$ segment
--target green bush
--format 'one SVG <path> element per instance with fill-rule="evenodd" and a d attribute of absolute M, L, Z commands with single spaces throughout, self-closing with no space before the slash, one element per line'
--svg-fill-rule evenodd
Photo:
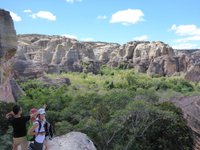
<path fill-rule="evenodd" d="M 44 104 L 48 104 L 47 118 L 54 126 L 56 135 L 60 135 L 65 134 L 71 131 L 80 131 L 87 134 L 92 140 L 97 148 L 101 150 L 120 150 L 124 149 L 129 150 L 166 150 L 170 149 L 177 150 L 188 150 L 192 149 L 192 138 L 190 130 L 186 127 L 186 122 L 183 118 L 181 110 L 169 103 L 157 103 L 164 98 L 171 98 L 172 96 L 198 93 L 200 91 L 199 84 L 190 82 L 180 78 L 174 77 L 170 77 L 152 78 L 146 75 L 135 73 L 134 70 L 128 70 L 110 69 L 104 65 L 101 69 L 101 75 L 88 74 L 84 73 L 73 73 L 61 74 L 60 76 L 69 78 L 72 84 L 68 86 L 45 86 L 40 81 L 32 80 L 20 84 L 27 96 L 22 96 L 18 103 L 23 106 L 24 112 L 28 112 L 30 108 L 34 107 L 39 108 Z M 13 104 L 0 103 L 1 114 L 0 123 L 0 139 L 4 138 L 8 140 L 6 147 L 9 149 L 10 143 L 9 137 L 11 137 L 9 128 L 5 119 L 5 113 L 11 110 Z M 49 77 L 55 78 L 55 75 L 49 75 Z M 163 94 L 167 92 L 167 96 Z"/>

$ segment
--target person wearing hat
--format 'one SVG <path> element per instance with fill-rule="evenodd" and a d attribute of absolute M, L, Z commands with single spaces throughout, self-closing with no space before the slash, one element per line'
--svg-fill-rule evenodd
<path fill-rule="evenodd" d="M 27 127 L 28 130 L 32 127 L 34 122 L 36 121 L 37 117 L 36 115 L 35 117 L 31 118 L 28 124 L 28 129 Z M 26 137 L 29 142 L 35 141 L 34 140 L 34 136 L 30 135 L 27 134 Z M 39 111 L 35 108 L 31 108 L 29 112 L 30 115 L 35 114 L 33 113 L 37 112 Z"/>
<path fill-rule="evenodd" d="M 36 121 L 34 121 L 33 126 L 29 129 L 28 134 L 30 135 L 34 135 L 35 137 L 34 143 L 31 143 L 30 148 L 33 150 L 43 150 L 43 145 L 45 138 L 45 130 L 44 126 L 46 118 L 45 120 L 45 113 L 46 113 L 44 108 L 40 108 L 38 111 L 38 117 Z"/>

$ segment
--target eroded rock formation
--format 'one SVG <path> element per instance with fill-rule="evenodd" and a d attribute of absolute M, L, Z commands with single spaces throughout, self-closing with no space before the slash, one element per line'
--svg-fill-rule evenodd
<path fill-rule="evenodd" d="M 199 81 L 198 74 L 196 70 L 197 66 L 198 60 L 200 60 L 199 51 L 180 51 L 174 50 L 168 45 L 164 43 L 159 41 L 155 42 L 141 41 L 132 41 L 122 45 L 116 43 L 96 42 L 80 42 L 76 40 L 60 36 L 54 36 L 42 35 L 31 34 L 27 35 L 18 35 L 18 49 L 16 57 L 17 63 L 23 63 L 27 66 L 23 71 L 16 67 L 15 71 L 18 77 L 25 76 L 31 78 L 30 74 L 33 72 L 34 76 L 42 76 L 42 73 L 46 72 L 49 73 L 56 73 L 72 71 L 81 72 L 88 72 L 99 73 L 100 66 L 104 64 L 108 65 L 109 67 L 130 68 L 134 68 L 139 72 L 147 73 L 153 76 L 171 76 L 178 73 L 185 74 L 187 79 L 192 80 Z M 192 77 L 188 77 L 194 70 L 195 72 Z M 35 66 L 36 70 L 31 70 L 32 66 Z"/>
<path fill-rule="evenodd" d="M 15 70 L 15 74 L 16 72 L 18 78 L 32 78 L 31 74 L 33 73 L 35 77 L 41 77 L 44 72 L 51 73 L 56 73 L 72 71 L 81 72 L 89 72 L 98 73 L 100 65 L 95 56 L 93 50 L 89 44 L 85 44 L 73 39 L 71 39 L 59 36 L 54 36 L 38 35 L 22 35 L 18 36 L 18 50 L 16 55 L 15 64 L 23 64 L 24 68 L 23 70 L 16 65 Z M 36 69 L 30 69 L 32 68 L 38 68 Z"/>

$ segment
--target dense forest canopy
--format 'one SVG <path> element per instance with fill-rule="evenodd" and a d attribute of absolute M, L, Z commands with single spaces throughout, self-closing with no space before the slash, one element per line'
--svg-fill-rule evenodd
<path fill-rule="evenodd" d="M 200 84 L 187 81 L 180 77 L 151 77 L 144 74 L 135 73 L 134 70 L 128 70 L 110 69 L 106 67 L 101 67 L 101 74 L 95 75 L 91 73 L 64 73 L 60 75 L 46 75 L 51 78 L 64 77 L 70 78 L 71 85 L 53 86 L 46 85 L 37 80 L 30 80 L 27 82 L 19 83 L 26 94 L 17 102 L 24 108 L 24 114 L 27 114 L 30 108 L 34 107 L 38 108 L 45 104 L 48 106 L 47 117 L 54 127 L 56 135 L 62 135 L 72 131 L 80 131 L 87 134 L 94 143 L 97 149 L 102 150 L 158 150 L 187 150 L 192 149 L 193 143 L 191 131 L 187 126 L 180 109 L 176 108 L 173 104 L 168 101 L 171 97 L 178 97 L 188 95 L 197 95 L 200 90 Z M 11 135 L 12 131 L 5 119 L 5 113 L 12 109 L 13 104 L 0 103 L 1 118 L 0 119 L 0 149 L 10 149 L 11 145 Z"/>

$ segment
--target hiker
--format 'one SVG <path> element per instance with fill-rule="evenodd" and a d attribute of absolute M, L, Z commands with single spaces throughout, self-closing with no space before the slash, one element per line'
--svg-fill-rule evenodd
<path fill-rule="evenodd" d="M 48 141 L 52 139 L 54 135 L 53 132 L 53 128 L 51 124 L 45 119 L 45 125 L 44 123 L 45 133 L 44 148 L 44 150 L 48 150 L 50 146 L 48 142 Z M 27 139 L 29 142 L 28 150 L 29 149 L 31 149 L 31 146 L 30 148 L 31 144 L 29 143 L 33 143 L 35 139 L 35 136 L 27 134 Z M 27 130 L 28 128 L 28 130 L 33 126 L 34 122 L 39 118 L 35 117 L 30 120 Z M 38 110 L 35 108 L 31 108 L 29 112 L 30 115 L 35 113 Z M 46 112 L 47 105 L 45 104 L 44 103 L 43 107 L 45 110 Z"/>
<path fill-rule="evenodd" d="M 38 111 L 38 118 L 34 121 L 33 126 L 29 129 L 28 134 L 31 135 L 35 136 L 34 143 L 30 143 L 30 147 L 28 147 L 32 150 L 43 150 L 43 145 L 45 138 L 45 134 L 46 134 L 44 126 L 46 120 L 45 117 L 45 110 L 44 108 L 40 108 Z"/>
<path fill-rule="evenodd" d="M 31 118 L 28 124 L 28 126 L 27 130 L 28 130 L 32 127 L 34 122 L 36 121 L 37 117 L 36 115 L 35 117 Z M 34 137 L 31 135 L 26 134 L 28 135 L 26 136 L 28 141 L 32 142 L 33 140 L 34 142 Z M 38 111 L 36 108 L 31 108 L 29 112 L 30 116 L 31 115 Z"/>
<path fill-rule="evenodd" d="M 27 150 L 28 143 L 26 139 L 26 133 L 27 133 L 26 129 L 26 125 L 29 120 L 34 117 L 38 115 L 38 112 L 35 113 L 29 116 L 22 116 L 22 107 L 18 106 L 20 105 L 15 105 L 14 107 L 13 105 L 13 110 L 10 112 L 6 114 L 6 117 L 11 125 L 12 125 L 13 129 L 13 150 L 17 150 L 18 146 L 21 145 L 21 150 Z"/>

